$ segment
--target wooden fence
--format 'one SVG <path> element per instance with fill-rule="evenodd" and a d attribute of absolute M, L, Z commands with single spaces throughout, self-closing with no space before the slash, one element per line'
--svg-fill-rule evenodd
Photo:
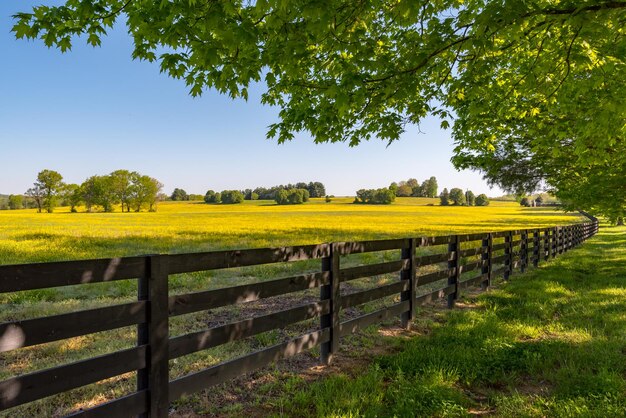
<path fill-rule="evenodd" d="M 135 347 L 80 361 L 13 377 L 0 382 L 0 411 L 133 371 L 137 372 L 137 391 L 128 395 L 70 415 L 76 417 L 167 416 L 170 402 L 319 345 L 322 363 L 329 363 L 338 350 L 341 338 L 383 320 L 399 316 L 406 327 L 415 316 L 417 306 L 446 296 L 448 306 L 452 308 L 462 289 L 472 285 L 480 285 L 484 290 L 498 274 L 508 279 L 516 268 L 523 270 L 556 256 L 578 245 L 597 232 L 599 224 L 595 221 L 559 227 L 432 237 L 324 244 L 293 247 L 134 257 L 0 266 L 0 293 L 137 278 L 138 298 L 135 302 L 0 324 L 0 352 L 7 351 L 128 326 L 137 325 L 137 343 Z M 178 295 L 168 294 L 168 276 L 172 274 L 303 260 L 321 259 L 319 271 L 296 276 L 238 286 Z M 313 288 L 320 288 L 320 299 L 316 302 L 176 337 L 169 337 L 169 317 L 258 300 Z M 290 340 L 173 380 L 169 380 L 169 360 L 309 319 L 319 317 L 319 328 Z M 340 261 L 344 255 L 399 249 L 400 258 L 394 261 L 343 268 Z M 398 272 L 400 280 L 370 289 L 346 294 L 340 293 L 340 283 L 361 278 Z M 380 310 L 342 322 L 339 311 L 392 295 L 399 296 L 399 302 Z M 424 265 L 439 267 L 424 274 Z M 416 249 L 431 246 L 419 253 L 430 252 L 419 256 Z M 433 288 L 437 281 L 444 281 L 443 285 Z M 475 272 L 473 277 L 466 278 L 469 272 Z M 437 247 L 443 251 L 432 254 Z"/>

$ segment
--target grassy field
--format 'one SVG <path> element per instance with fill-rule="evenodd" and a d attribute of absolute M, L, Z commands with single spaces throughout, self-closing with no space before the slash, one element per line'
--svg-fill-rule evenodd
<path fill-rule="evenodd" d="M 494 202 L 490 207 L 438 207 L 436 199 L 404 198 L 389 206 L 355 205 L 347 198 L 338 198 L 329 203 L 319 200 L 296 206 L 278 206 L 268 201 L 247 202 L 241 205 L 209 205 L 191 202 L 160 204 L 158 213 L 70 213 L 65 207 L 52 214 L 39 214 L 32 210 L 0 211 L 0 264 L 7 264 L 157 253 L 178 253 L 231 248 L 247 248 L 341 241 L 363 240 L 549 226 L 579 221 L 580 217 L 545 208 L 521 208 L 516 203 Z M 129 280 L 112 283 L 91 284 L 0 295 L 0 321 L 12 321 L 131 301 L 136 298 L 136 281 Z M 136 339 L 135 326 L 118 329 L 0 354 L 0 379 L 133 346 Z M 320 269 L 318 260 L 170 276 L 171 293 L 184 293 L 264 280 Z M 134 386 L 134 372 L 12 410 L 5 417 L 56 416 L 128 393 Z M 314 289 L 277 300 L 180 316 L 170 320 L 170 332 L 172 336 L 200 330 L 273 310 L 279 310 L 317 298 L 319 292 Z M 277 342 L 316 326 L 315 320 L 289 327 L 173 360 L 170 365 L 173 378 Z M 386 261 L 398 256 L 392 251 L 345 257 L 341 264 L 348 265 Z M 383 275 L 353 283 L 352 291 L 397 280 L 397 275 Z M 356 314 L 380 308 L 375 302 L 363 306 Z"/>
<path fill-rule="evenodd" d="M 423 311 L 416 328 L 428 331 L 424 335 L 407 338 L 387 338 L 386 344 L 397 347 L 398 353 L 379 357 L 368 368 L 353 370 L 348 374 L 330 376 L 310 385 L 298 380 L 289 382 L 299 388 L 275 403 L 281 407 L 273 416 L 354 418 L 359 417 L 467 416 L 480 415 L 507 417 L 626 417 L 626 235 L 626 228 L 606 228 L 581 247 L 524 275 L 516 277 L 492 291 L 463 300 L 464 309 L 434 314 Z"/>

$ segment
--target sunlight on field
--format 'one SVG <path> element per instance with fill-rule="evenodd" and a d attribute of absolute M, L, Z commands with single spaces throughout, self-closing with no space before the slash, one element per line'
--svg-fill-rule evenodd
<path fill-rule="evenodd" d="M 563 213 L 549 208 L 522 208 L 514 202 L 492 202 L 489 207 L 439 207 L 438 199 L 418 198 L 399 198 L 393 205 L 352 205 L 352 198 L 336 198 L 329 204 L 318 198 L 304 205 L 279 206 L 270 201 L 248 201 L 239 205 L 209 205 L 199 202 L 161 202 L 157 213 L 69 213 L 68 208 L 61 208 L 52 214 L 38 214 L 35 210 L 0 211 L 0 264 L 118 256 L 152 253 L 175 253 L 226 249 L 279 246 L 336 241 L 371 240 L 387 238 L 472 232 L 556 225 L 576 221 L 580 217 Z"/>

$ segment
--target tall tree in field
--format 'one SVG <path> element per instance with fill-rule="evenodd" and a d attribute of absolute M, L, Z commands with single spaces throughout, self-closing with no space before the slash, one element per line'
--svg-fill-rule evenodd
<path fill-rule="evenodd" d="M 36 6 L 31 13 L 17 13 L 13 30 L 18 38 L 42 39 L 46 45 L 68 51 L 75 36 L 84 36 L 94 47 L 116 22 L 126 24 L 134 42 L 133 58 L 159 63 L 161 71 L 185 82 L 194 97 L 210 87 L 233 97 L 247 98 L 250 83 L 266 82 L 261 102 L 281 108 L 278 121 L 269 127 L 268 136 L 283 142 L 293 139 L 296 131 L 309 131 L 316 142 L 347 141 L 351 146 L 374 137 L 390 143 L 400 138 L 407 124 L 417 124 L 430 114 L 439 118 L 444 129 L 452 123 L 456 147 L 454 165 L 482 171 L 488 180 L 508 190 L 523 191 L 547 187 L 567 197 L 572 206 L 583 206 L 598 212 L 617 210 L 599 195 L 582 193 L 572 177 L 590 185 L 610 183 L 620 172 L 626 152 L 626 35 L 626 0 L 505 1 L 415 0 L 390 1 L 379 0 L 359 1 L 338 0 L 327 2 L 268 0 L 247 2 L 78 0 L 50 1 L 51 5 Z M 621 203 L 626 192 L 620 187 L 613 193 Z"/>
<path fill-rule="evenodd" d="M 466 203 L 465 195 L 462 189 L 458 188 L 452 188 L 450 191 L 449 196 L 450 200 L 455 204 L 453 205 L 462 205 Z"/>
<path fill-rule="evenodd" d="M 58 202 L 58 198 L 63 186 L 63 178 L 61 174 L 53 170 L 46 169 L 38 173 L 36 182 L 34 184 L 35 188 L 41 190 L 42 196 L 42 206 L 48 213 L 52 213 Z"/>
<path fill-rule="evenodd" d="M 470 190 L 467 190 L 465 194 L 466 202 L 467 205 L 470 206 L 474 206 L 475 204 L 476 197 L 474 193 Z"/>
<path fill-rule="evenodd" d="M 437 197 L 438 191 L 438 185 L 436 177 L 432 176 L 426 181 L 426 188 L 425 197 L 428 197 L 433 198 Z"/>
<path fill-rule="evenodd" d="M 137 173 L 132 173 L 127 170 L 116 170 L 109 175 L 112 189 L 112 191 L 116 196 L 117 200 L 121 203 L 122 209 L 123 213 L 125 207 L 127 212 L 130 212 L 131 198 L 133 191 L 133 185 L 131 182 L 131 177 Z"/>
<path fill-rule="evenodd" d="M 447 188 L 444 188 L 441 194 L 440 195 L 440 205 L 443 206 L 448 206 L 450 203 L 450 197 L 449 192 Z"/>
<path fill-rule="evenodd" d="M 158 196 L 163 186 L 158 180 L 146 175 L 140 175 L 139 173 L 133 172 L 131 173 L 132 191 L 130 201 L 136 212 L 138 212 L 145 207 L 151 212 L 157 211 Z"/>
<path fill-rule="evenodd" d="M 38 211 L 38 213 L 42 213 L 43 203 L 43 193 L 39 186 L 38 187 L 35 183 L 34 187 L 28 189 L 25 193 L 26 196 L 30 198 L 34 201 Z"/>

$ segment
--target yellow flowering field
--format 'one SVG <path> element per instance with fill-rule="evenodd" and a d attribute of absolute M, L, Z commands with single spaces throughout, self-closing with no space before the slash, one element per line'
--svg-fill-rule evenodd
<path fill-rule="evenodd" d="M 152 253 L 175 253 L 227 249 L 281 246 L 338 241 L 365 240 L 428 235 L 437 235 L 557 225 L 577 221 L 580 217 L 548 208 L 523 208 L 514 202 L 493 202 L 487 207 L 438 207 L 438 199 L 418 198 L 398 198 L 393 205 L 361 205 L 352 203 L 352 198 L 335 198 L 328 204 L 322 199 L 314 199 L 303 205 L 279 206 L 270 201 L 249 201 L 236 205 L 208 205 L 201 202 L 165 202 L 160 204 L 156 213 L 120 213 L 70 213 L 68 208 L 60 208 L 51 214 L 39 214 L 34 210 L 0 211 L 0 264 L 5 264 L 132 255 Z"/>

